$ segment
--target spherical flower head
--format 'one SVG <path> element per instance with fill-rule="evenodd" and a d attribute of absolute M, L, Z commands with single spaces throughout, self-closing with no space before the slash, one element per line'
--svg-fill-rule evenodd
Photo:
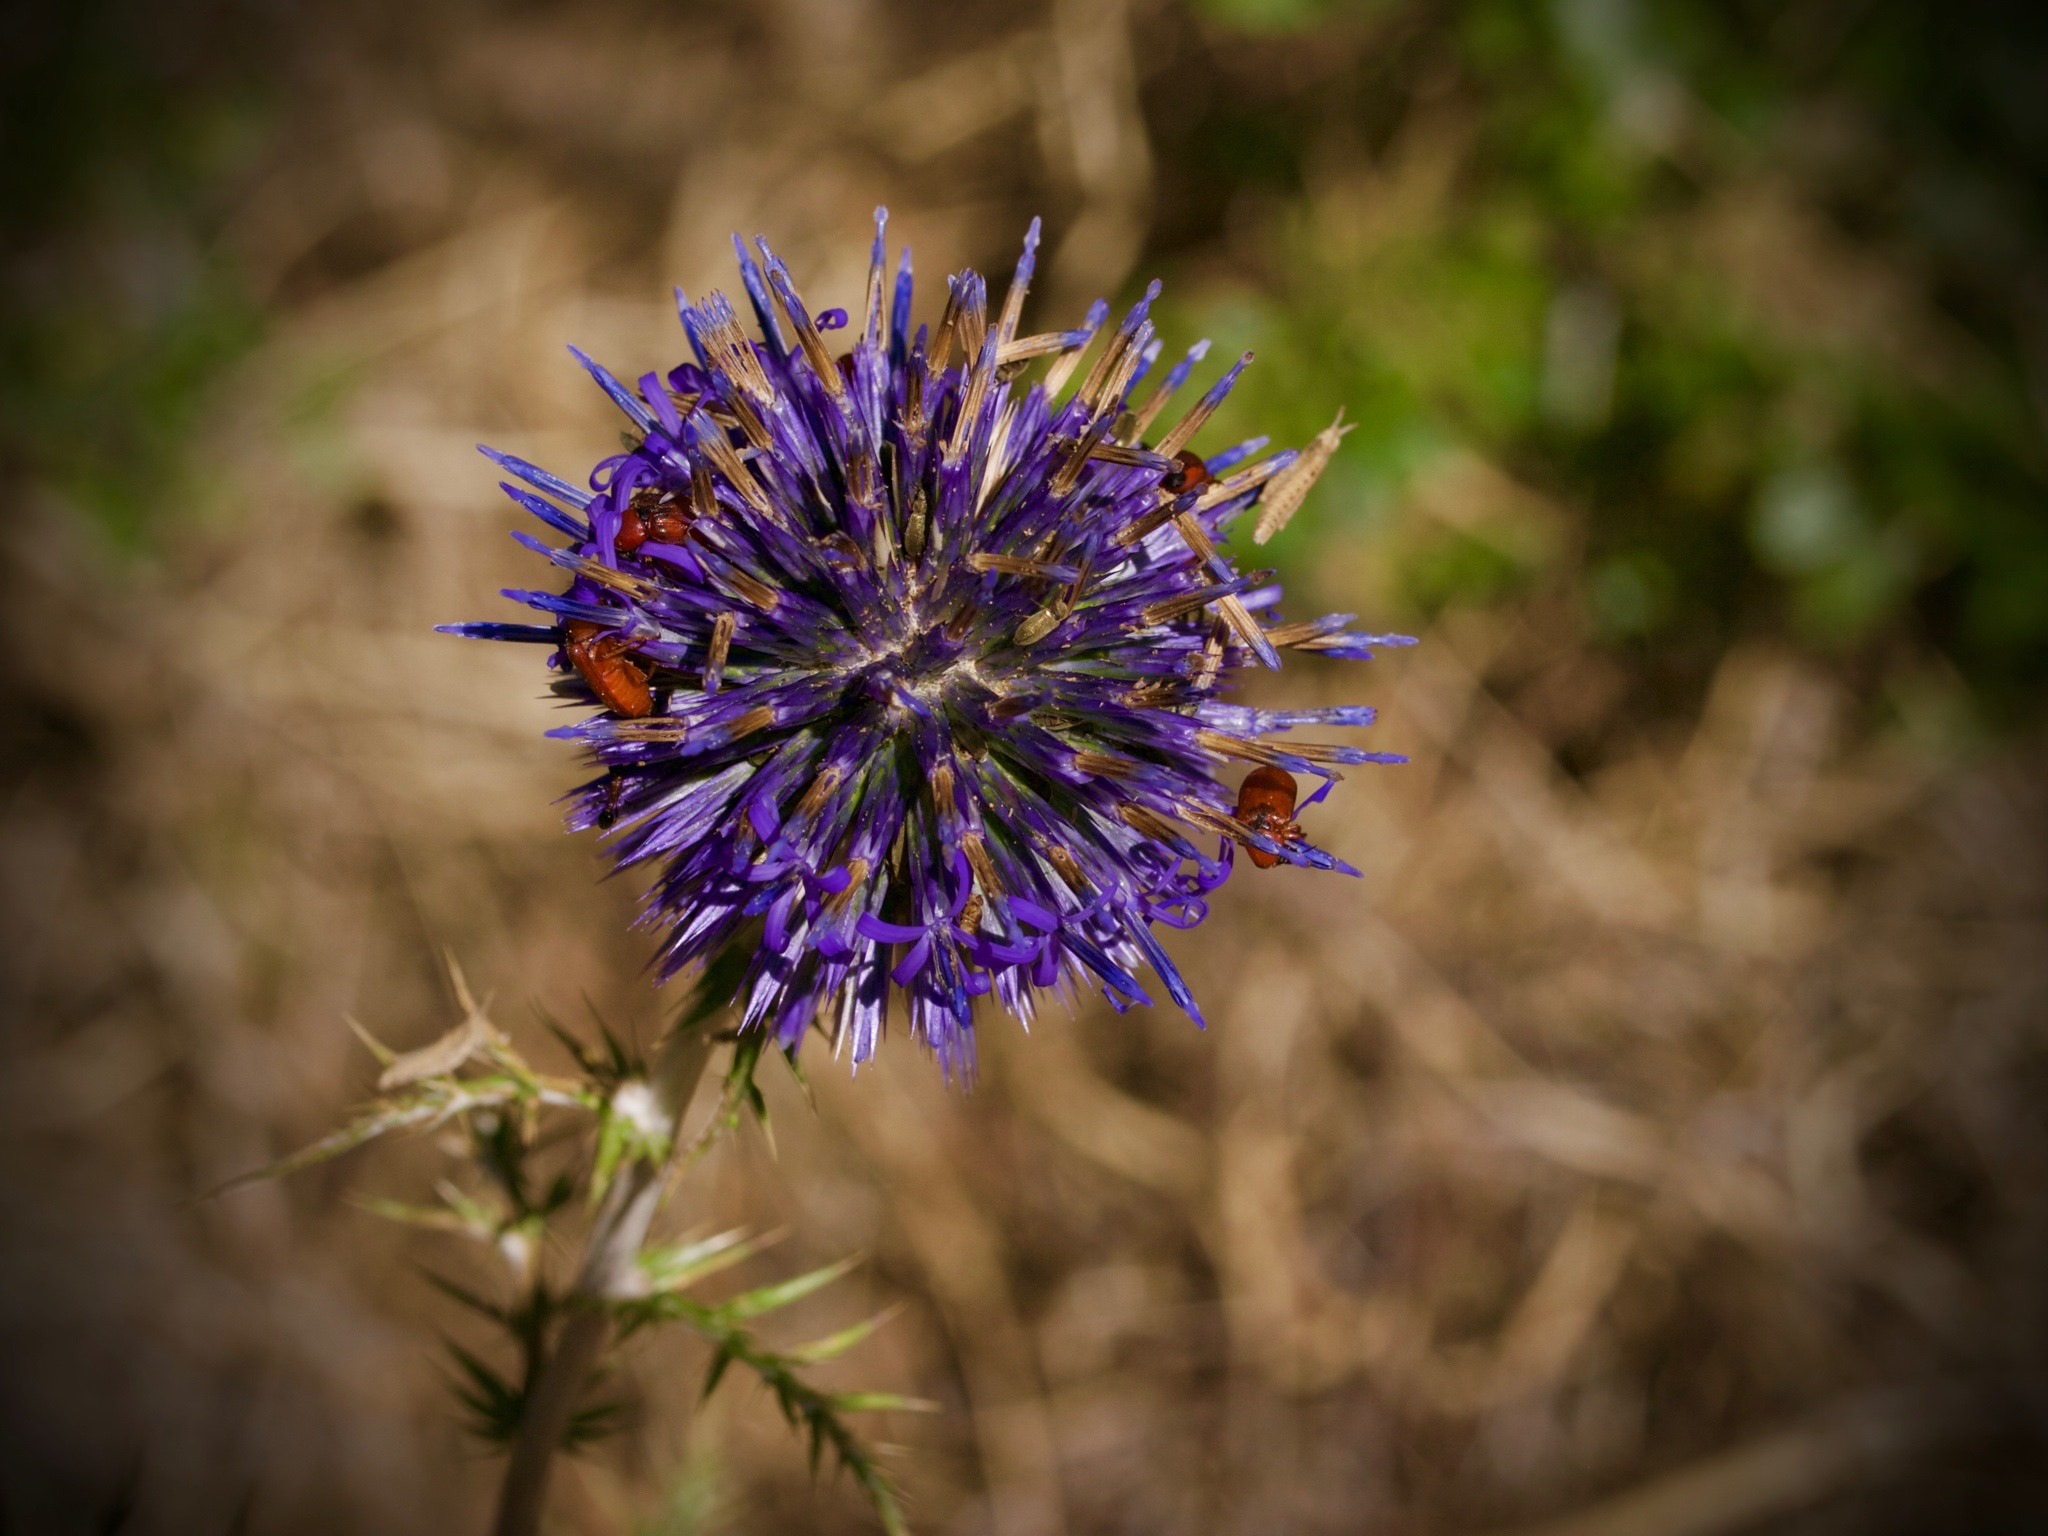
<path fill-rule="evenodd" d="M 521 482 L 503 488 L 567 544 L 516 536 L 568 575 L 565 590 L 507 591 L 547 622 L 445 626 L 470 637 L 549 644 L 557 694 L 586 715 L 552 734 L 580 741 L 604 771 L 572 796 L 571 827 L 603 829 L 617 866 L 658 865 L 641 920 L 664 933 L 657 966 L 665 978 L 738 943 L 753 955 L 740 995 L 744 1023 L 791 1049 L 815 1021 L 860 1063 L 873 1053 L 898 990 L 912 1029 L 950 1073 L 972 1074 L 975 999 L 987 995 L 1028 1025 L 1040 993 L 1100 989 L 1118 1009 L 1149 1002 L 1145 971 L 1199 1024 L 1197 1005 L 1153 928 L 1195 926 L 1242 844 L 1258 863 L 1357 873 L 1307 841 L 1294 819 L 1352 764 L 1400 759 L 1289 736 L 1294 727 L 1369 724 L 1366 707 L 1269 713 L 1222 700 L 1234 673 L 1290 647 L 1357 659 L 1407 638 L 1353 633 L 1349 614 L 1282 624 L 1269 572 L 1240 572 L 1218 543 L 1224 529 L 1267 496 L 1262 530 L 1297 504 L 1336 439 L 1257 459 L 1261 438 L 1203 461 L 1185 450 L 1251 359 L 1247 353 L 1152 441 L 1207 349 L 1201 342 L 1140 398 L 1162 350 L 1148 315 L 1158 284 L 1110 331 L 1100 301 L 1076 330 L 1018 335 L 1040 229 L 1034 220 L 1000 313 L 990 316 L 980 275 L 952 277 L 938 327 L 912 329 L 909 251 L 889 283 L 879 209 L 862 326 L 835 348 L 846 313 L 810 314 L 767 244 L 734 245 L 761 339 L 749 340 L 723 295 L 677 302 L 695 361 L 627 384 L 575 353 L 628 419 L 627 450 L 598 464 L 585 491 L 511 455 L 483 450 Z M 1323 782 L 1297 804 L 1295 774 Z M 1217 776 L 1251 766 L 1241 793 Z"/>

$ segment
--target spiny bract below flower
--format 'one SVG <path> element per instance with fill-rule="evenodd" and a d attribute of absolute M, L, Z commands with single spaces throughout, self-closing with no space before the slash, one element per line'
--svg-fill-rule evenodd
<path fill-rule="evenodd" d="M 1337 765 L 1400 759 L 1343 746 L 1265 740 L 1299 725 L 1365 726 L 1366 707 L 1270 712 L 1222 702 L 1225 680 L 1252 659 L 1277 667 L 1280 646 L 1356 658 L 1407 638 L 1349 632 L 1350 614 L 1282 625 L 1269 573 L 1240 573 L 1214 541 L 1295 457 L 1253 439 L 1204 462 L 1184 450 L 1251 359 L 1241 358 L 1151 447 L 1145 437 L 1207 352 L 1200 342 L 1134 405 L 1162 349 L 1148 315 L 1157 284 L 1124 317 L 1063 401 L 1110 312 L 1099 300 L 1078 330 L 1017 335 L 1040 229 L 1034 220 L 1001 311 L 991 320 L 980 275 L 956 276 L 936 331 L 912 330 L 909 251 L 889 285 L 879 209 L 862 327 L 843 356 L 827 347 L 845 312 L 810 315 L 766 242 L 733 242 L 762 341 L 748 341 L 723 295 L 677 302 L 696 361 L 625 384 L 575 353 L 629 420 L 628 450 L 597 465 L 587 492 L 511 455 L 483 450 L 524 484 L 503 488 L 569 546 L 514 536 L 570 574 L 567 591 L 507 591 L 549 617 L 546 625 L 445 625 L 454 634 L 554 645 L 555 692 L 597 713 L 552 733 L 583 742 L 606 772 L 576 792 L 570 826 L 610 829 L 617 864 L 661 863 L 642 921 L 666 929 L 659 969 L 667 977 L 742 937 L 754 947 L 742 1022 L 792 1047 L 815 1019 L 864 1061 L 882 1033 L 892 986 L 907 994 L 910 1026 L 949 1071 L 972 1072 L 974 998 L 987 993 L 1028 1024 L 1037 992 L 1098 984 L 1119 1008 L 1150 1001 L 1137 975 L 1146 966 L 1197 1023 L 1200 1012 L 1152 926 L 1193 927 L 1242 844 L 1300 867 L 1354 871 L 1306 842 L 1284 816 L 1241 819 L 1216 770 L 1235 761 L 1320 777 L 1326 793 Z M 1214 858 L 1194 837 L 1221 834 Z"/>

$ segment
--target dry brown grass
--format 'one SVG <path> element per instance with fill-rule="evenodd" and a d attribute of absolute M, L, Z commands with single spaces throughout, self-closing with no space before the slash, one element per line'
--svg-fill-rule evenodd
<path fill-rule="evenodd" d="M 1643 729 L 1585 781 L 1559 769 L 1548 733 L 1601 670 L 1555 608 L 1457 614 L 1370 671 L 1289 673 L 1274 697 L 1368 696 L 1411 766 L 1354 774 L 1313 827 L 1365 879 L 1246 872 L 1177 948 L 1215 1021 L 1204 1035 L 1170 1012 L 988 1026 L 983 1084 L 962 1098 L 901 1040 L 857 1080 L 814 1058 L 815 1109 L 778 1081 L 775 1156 L 750 1137 L 713 1156 L 678 1219 L 794 1229 L 776 1264 L 869 1249 L 869 1277 L 811 1303 L 821 1324 L 894 1300 L 906 1313 L 836 1373 L 943 1403 L 940 1417 L 887 1423 L 919 1528 L 1028 1536 L 1120 1530 L 1638 1533 L 1958 1528 L 2020 1477 L 1999 1455 L 2040 1364 L 2042 782 L 2017 759 L 1943 768 L 1865 730 L 1827 673 L 1769 648 L 1729 654 L 1697 719 Z M 569 466 L 604 451 L 610 426 L 563 342 L 637 373 L 677 347 L 655 272 L 699 290 L 723 279 L 725 232 L 766 227 L 820 303 L 849 299 L 865 211 L 885 195 L 932 272 L 1010 243 L 1025 163 L 1076 212 L 1053 281 L 1066 299 L 1119 281 L 1143 232 L 1148 161 L 1123 58 L 1082 5 L 986 33 L 969 92 L 945 84 L 964 56 L 909 36 L 900 76 L 828 7 L 789 6 L 759 32 L 694 23 L 649 38 L 565 22 L 475 24 L 426 37 L 419 78 L 343 47 L 309 76 L 302 134 L 234 227 L 279 294 L 275 334 L 239 376 L 206 444 L 226 510 L 152 572 L 110 588 L 72 525 L 45 511 L 12 534 L 6 988 L 16 1019 L 1 1080 L 10 1529 L 99 1530 L 125 1498 L 147 1531 L 452 1531 L 479 1527 L 491 1470 L 460 1443 L 434 1367 L 434 1330 L 460 1328 L 404 1266 L 409 1244 L 345 1204 L 349 1189 L 420 1192 L 436 1165 L 417 1148 L 194 1206 L 189 1196 L 319 1133 L 371 1081 L 344 1014 L 410 1046 L 447 1022 L 436 955 L 452 946 L 510 1029 L 546 1053 L 530 1007 L 654 1029 L 626 885 L 599 885 L 591 847 L 561 836 L 550 800 L 576 780 L 527 654 L 429 635 L 431 622 L 496 612 L 494 588 L 531 579 L 474 442 Z M 717 1529 L 860 1529 L 845 1489 L 809 1490 L 796 1447 L 744 1388 L 692 1415 L 702 1362 L 680 1341 L 635 1359 L 629 1436 L 564 1481 L 565 1530 L 631 1531 L 685 1466 L 721 1489 Z M 334 251 L 368 220 L 389 248 L 345 278 Z M 633 112 L 600 112 L 630 60 Z M 677 162 L 672 116 L 697 135 Z"/>

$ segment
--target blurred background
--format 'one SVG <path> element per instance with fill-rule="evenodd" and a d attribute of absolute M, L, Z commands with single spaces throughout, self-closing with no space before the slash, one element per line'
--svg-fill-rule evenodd
<path fill-rule="evenodd" d="M 456 1423 L 441 1340 L 481 1341 L 418 1269 L 487 1279 L 478 1257 L 374 1221 L 350 1195 L 422 1198 L 449 1165 L 417 1142 L 204 1203 L 194 1196 L 330 1128 L 375 1076 L 344 1016 L 409 1047 L 453 1023 L 444 948 L 535 1056 L 559 1063 L 540 1014 L 652 1035 L 674 1003 L 647 987 L 632 898 L 550 803 L 582 774 L 557 742 L 533 654 L 432 635 L 435 621 L 516 616 L 495 589 L 534 578 L 478 440 L 578 475 L 617 441 L 611 411 L 563 349 L 576 341 L 626 376 L 685 355 L 668 289 L 732 288 L 728 234 L 766 232 L 815 306 L 857 305 L 872 206 L 917 250 L 926 317 L 942 273 L 1005 270 L 1033 213 L 1049 234 L 1027 330 L 1166 279 L 1165 333 L 1260 357 L 1206 440 L 1303 442 L 1342 408 L 1358 427 L 1272 558 L 1309 601 L 1424 640 L 1366 666 L 1293 662 L 1257 699 L 1371 701 L 1408 766 L 1353 773 L 1309 829 L 1365 875 L 1241 874 L 1198 935 L 1168 936 L 1209 1006 L 1206 1035 L 1169 1010 L 985 1026 L 981 1085 L 963 1098 L 902 1039 L 859 1079 L 815 1056 L 812 1099 L 773 1073 L 773 1130 L 723 1145 L 689 1185 L 677 1222 L 790 1229 L 751 1279 L 857 1251 L 870 1263 L 788 1321 L 797 1339 L 895 1303 L 901 1316 L 828 1379 L 931 1397 L 941 1413 L 879 1422 L 921 1532 L 1537 1532 L 1565 1536 L 2040 1530 L 2047 1521 L 2048 1187 L 2043 681 L 2048 651 L 2048 11 L 1976 0 L 1050 0 L 784 0 L 755 4 L 36 0 L 0 17 L 0 460 L 6 577 L 0 1084 L 0 1531 L 434 1534 L 482 1530 L 496 1469 Z M 854 1492 L 806 1465 L 764 1396 L 736 1380 L 696 1411 L 704 1358 L 672 1339 L 623 1368 L 626 1432 L 560 1474 L 558 1530 L 587 1536 L 872 1528 Z"/>

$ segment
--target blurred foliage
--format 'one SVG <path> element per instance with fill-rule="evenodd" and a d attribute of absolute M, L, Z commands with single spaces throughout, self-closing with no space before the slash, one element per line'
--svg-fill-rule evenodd
<path fill-rule="evenodd" d="M 257 63 L 266 31 L 238 6 L 151 8 L 115 0 L 80 0 L 77 4 L 10 7 L 0 33 L 0 263 L 0 463 L 41 480 L 93 516 L 118 545 L 138 548 L 162 510 L 194 489 L 187 450 L 213 383 L 262 333 L 261 311 L 220 249 L 217 237 L 233 186 L 256 162 L 271 113 Z"/>
<path fill-rule="evenodd" d="M 1739 634 L 1789 632 L 1883 681 L 1944 654 L 1997 710 L 2024 700 L 2048 663 L 2047 269 L 2041 187 L 2048 186 L 2048 12 L 1975 0 L 1940 7 L 1883 0 L 1465 0 L 1191 0 L 1138 18 L 1157 183 L 1149 258 L 1194 269 L 1168 291 L 1182 322 L 1263 354 L 1226 419 L 1300 442 L 1341 402 L 1361 426 L 1274 555 L 1297 578 L 1326 566 L 1354 590 L 1362 549 L 1419 612 L 1537 589 L 1564 593 L 1595 637 L 1659 673 L 1696 682 Z M 153 8 L 121 0 L 12 9 L 1 54 L 0 456 L 90 513 L 122 543 L 144 545 L 161 510 L 203 485 L 187 452 L 209 389 L 261 333 L 265 308 L 227 255 L 233 210 L 287 113 L 280 61 L 312 47 L 248 0 Z M 1429 494 L 1473 454 L 1530 495 Z"/>
<path fill-rule="evenodd" d="M 595 1046 L 549 1022 L 579 1069 L 576 1076 L 538 1072 L 487 1017 L 451 955 L 448 971 L 464 1020 L 426 1046 L 401 1055 L 350 1021 L 380 1067 L 379 1095 L 340 1128 L 289 1157 L 233 1180 L 220 1191 L 309 1169 L 397 1131 L 441 1136 L 463 1176 L 438 1180 L 434 1205 L 371 1197 L 356 1202 L 370 1214 L 427 1231 L 461 1237 L 495 1256 L 495 1295 L 431 1270 L 428 1283 L 501 1334 L 518 1364 L 508 1371 L 451 1338 L 449 1386 L 475 1436 L 499 1450 L 513 1449 L 571 1310 L 611 1311 L 620 1341 L 666 1324 L 682 1324 L 712 1347 L 702 1394 L 708 1398 L 736 1363 L 759 1379 L 806 1448 L 814 1478 L 828 1449 L 893 1536 L 907 1530 L 895 1487 L 874 1449 L 847 1424 L 848 1414 L 927 1410 L 931 1405 L 896 1393 L 822 1389 L 804 1373 L 864 1343 L 893 1314 L 879 1313 L 787 1350 L 772 1347 L 749 1326 L 832 1285 L 860 1262 L 848 1258 L 711 1303 L 684 1294 L 693 1286 L 754 1258 L 768 1243 L 739 1231 L 638 1247 L 631 1259 L 632 1284 L 623 1291 L 589 1291 L 587 1272 L 570 1281 L 551 1277 L 551 1256 L 572 1246 L 564 1227 L 579 1207 L 603 1214 L 614 1179 L 631 1163 L 645 1163 L 663 1188 L 676 1182 L 714 1138 L 738 1129 L 748 1110 L 766 1130 L 766 1104 L 755 1078 L 764 1036 L 728 1032 L 712 1037 L 732 1046 L 719 1103 L 692 1149 L 676 1146 L 677 1110 L 661 1108 L 650 1065 L 600 1022 Z M 710 1031 L 746 962 L 737 945 L 709 963 L 697 995 L 672 1026 L 675 1038 Z M 601 1399 L 576 1408 L 562 1427 L 561 1450 L 579 1450 L 618 1430 L 624 1403 Z M 574 1160 L 544 1177 L 534 1165 L 567 1149 Z M 673 1511 L 680 1521 L 696 1506 L 687 1502 Z M 609 1374 L 602 1366 L 579 1395 Z"/>
<path fill-rule="evenodd" d="M 1321 4 L 1311 0 L 1206 0 L 1199 6 L 1227 78 L 1205 91 L 1178 69 L 1147 100 L 1162 131 L 1163 245 L 1209 276 L 1219 235 L 1232 259 L 1179 319 L 1216 333 L 1222 356 L 1248 344 L 1261 354 L 1225 421 L 1300 441 L 1341 401 L 1361 427 L 1275 555 L 1297 577 L 1360 539 L 1394 555 L 1397 588 L 1423 612 L 1548 581 L 1574 593 L 1596 638 L 1699 677 L 1733 637 L 1782 630 L 1881 675 L 1930 646 L 1949 656 L 1995 707 L 2019 703 L 2048 663 L 2048 325 L 2043 196 L 2048 178 L 2048 12 L 1968 1 L 1944 7 L 1820 0 L 1768 5 L 1699 0 Z M 1463 454 L 1477 454 L 1535 496 L 1426 494 Z"/>

